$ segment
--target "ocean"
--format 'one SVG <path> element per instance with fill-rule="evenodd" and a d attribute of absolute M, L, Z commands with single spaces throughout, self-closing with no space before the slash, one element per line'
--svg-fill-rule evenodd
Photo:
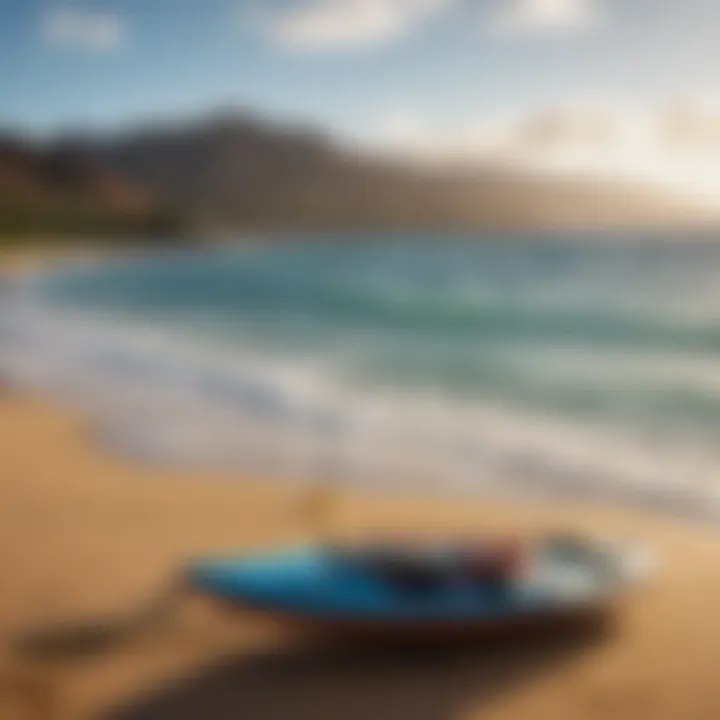
<path fill-rule="evenodd" d="M 369 487 L 445 493 L 510 493 L 530 497 L 579 499 L 635 506 L 713 520 L 720 516 L 720 244 L 708 238 L 543 236 L 480 238 L 390 236 L 298 237 L 279 242 L 158 252 L 68 265 L 27 277 L 0 297 L 0 372 L 8 381 L 51 392 L 89 416 L 95 434 L 114 448 L 148 462 L 289 480 L 314 478 Z"/>

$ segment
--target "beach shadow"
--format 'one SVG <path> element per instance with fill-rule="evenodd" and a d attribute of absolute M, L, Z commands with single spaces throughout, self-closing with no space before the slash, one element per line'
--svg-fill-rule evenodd
<path fill-rule="evenodd" d="M 507 693 L 511 693 L 525 682 L 549 673 L 606 643 L 615 633 L 607 623 L 594 622 L 559 631 L 472 643 L 461 646 L 403 647 L 315 645 L 252 656 L 239 656 L 114 710 L 104 720 L 282 720 L 450 720 L 469 704 L 478 709 Z"/>

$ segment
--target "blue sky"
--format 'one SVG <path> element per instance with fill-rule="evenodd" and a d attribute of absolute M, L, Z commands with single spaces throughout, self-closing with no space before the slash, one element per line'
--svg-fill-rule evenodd
<path fill-rule="evenodd" d="M 275 115 L 316 121 L 342 133 L 361 136 L 374 132 L 389 118 L 414 114 L 424 122 L 451 127 L 464 119 L 499 117 L 577 102 L 655 102 L 720 95 L 720 9 L 710 0 L 378 0 L 91 0 L 0 0 L 0 123 L 42 132 L 73 125 L 113 125 L 157 115 L 193 114 L 212 107 L 242 105 Z"/>
<path fill-rule="evenodd" d="M 588 171 L 650 179 L 720 199 L 720 4 L 715 0 L 0 0 L 0 126 L 42 136 L 71 129 L 115 128 L 146 120 L 194 117 L 213 110 L 242 107 L 276 119 L 314 123 L 351 142 L 444 162 L 488 159 L 567 171 Z"/>

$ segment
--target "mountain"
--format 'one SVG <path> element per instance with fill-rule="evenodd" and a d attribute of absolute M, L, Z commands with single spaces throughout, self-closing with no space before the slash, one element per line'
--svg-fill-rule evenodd
<path fill-rule="evenodd" d="M 422 168 L 344 149 L 326 136 L 311 129 L 273 125 L 245 115 L 229 114 L 195 123 L 150 127 L 92 143 L 86 149 L 109 167 L 172 206 L 182 208 L 201 226 L 271 229 L 404 229 L 501 230 L 664 226 L 668 224 L 690 224 L 706 220 L 698 209 L 636 186 L 570 178 L 563 179 L 489 166 L 470 171 Z"/>
<path fill-rule="evenodd" d="M 7 136 L 0 139 L 0 235 L 16 236 L 29 234 L 54 235 L 152 234 L 161 231 L 169 216 L 147 191 L 111 170 L 90 154 L 68 147 L 40 148 Z"/>
<path fill-rule="evenodd" d="M 346 148 L 314 129 L 277 125 L 235 112 L 197 122 L 140 127 L 118 135 L 66 137 L 44 147 L 0 138 L 0 234 L 157 236 L 166 237 L 247 230 L 352 230 L 492 231 L 663 227 L 696 224 L 707 220 L 699 210 L 636 186 L 546 176 L 494 166 L 465 170 L 422 167 Z"/>

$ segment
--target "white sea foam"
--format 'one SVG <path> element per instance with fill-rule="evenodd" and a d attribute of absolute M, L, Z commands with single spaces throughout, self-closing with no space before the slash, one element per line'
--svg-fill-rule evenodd
<path fill-rule="evenodd" d="M 53 309 L 27 291 L 3 298 L 0 316 L 0 374 L 25 387 L 47 390 L 92 416 L 98 435 L 112 447 L 148 462 L 256 473 L 289 479 L 323 478 L 332 481 L 439 492 L 513 492 L 532 497 L 577 498 L 621 503 L 712 519 L 720 518 L 720 496 L 711 479 L 720 456 L 707 447 L 679 449 L 628 434 L 627 429 L 526 411 L 488 402 L 451 400 L 429 390 L 413 392 L 354 386 L 341 379 L 331 364 L 265 356 L 244 348 L 219 348 L 173 331 Z"/>

